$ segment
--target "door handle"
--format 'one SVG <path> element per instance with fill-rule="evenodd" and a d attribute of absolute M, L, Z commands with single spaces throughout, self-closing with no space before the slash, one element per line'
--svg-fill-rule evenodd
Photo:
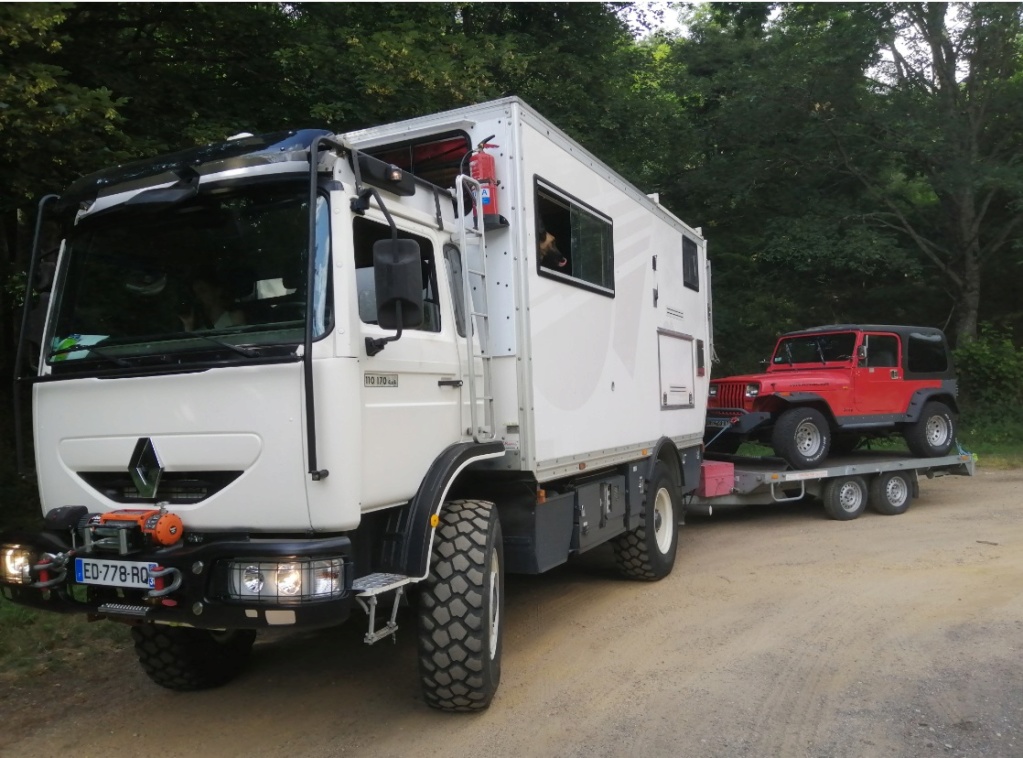
<path fill-rule="evenodd" d="M 442 386 L 461 387 L 463 383 L 461 379 L 442 379 L 438 381 L 438 386 Z"/>

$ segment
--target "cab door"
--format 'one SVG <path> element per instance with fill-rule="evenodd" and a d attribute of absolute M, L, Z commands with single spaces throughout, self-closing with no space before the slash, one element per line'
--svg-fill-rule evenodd
<path fill-rule="evenodd" d="M 442 245 L 433 230 L 397 220 L 399 238 L 413 240 L 419 245 L 423 275 L 424 317 L 421 326 L 404 330 L 399 340 L 387 342 L 378 353 L 363 347 L 362 368 L 363 459 L 364 469 L 362 507 L 364 511 L 406 500 L 414 494 L 431 464 L 447 446 L 460 439 L 463 381 L 447 282 L 440 257 Z M 359 342 L 394 336 L 396 331 L 378 327 L 372 248 L 375 241 L 391 238 L 390 226 L 367 215 L 353 220 L 356 295 L 361 333 Z"/>
<path fill-rule="evenodd" d="M 863 335 L 854 371 L 854 387 L 855 407 L 858 415 L 872 415 L 904 413 L 908 402 L 905 396 L 902 368 L 902 346 L 898 335 L 887 333 L 868 333 Z"/>

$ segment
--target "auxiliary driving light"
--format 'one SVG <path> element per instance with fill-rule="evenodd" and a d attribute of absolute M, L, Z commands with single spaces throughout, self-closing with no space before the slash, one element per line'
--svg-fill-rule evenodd
<path fill-rule="evenodd" d="M 0 584 L 32 584 L 31 568 L 36 559 L 32 549 L 16 544 L 5 544 L 0 547 Z"/>
<path fill-rule="evenodd" d="M 344 572 L 342 558 L 311 560 L 290 560 L 286 562 L 247 561 L 243 562 L 233 561 L 228 564 L 229 585 L 228 594 L 232 599 L 278 603 L 298 602 L 306 600 L 318 600 L 340 597 L 344 591 Z"/>

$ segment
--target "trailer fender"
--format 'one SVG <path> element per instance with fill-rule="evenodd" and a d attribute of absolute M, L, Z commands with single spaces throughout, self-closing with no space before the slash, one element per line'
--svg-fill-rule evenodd
<path fill-rule="evenodd" d="M 500 457 L 505 453 L 502 440 L 484 443 L 468 442 L 454 444 L 445 449 L 434 461 L 420 485 L 415 496 L 388 520 L 383 546 L 382 562 L 384 570 L 417 578 L 427 576 L 435 527 L 433 517 L 438 515 L 452 485 L 463 470 L 475 462 Z"/>

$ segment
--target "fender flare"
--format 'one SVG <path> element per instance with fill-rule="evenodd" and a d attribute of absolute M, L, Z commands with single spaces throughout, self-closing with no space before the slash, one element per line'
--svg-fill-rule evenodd
<path fill-rule="evenodd" d="M 955 388 L 946 387 L 944 381 L 942 386 L 917 390 L 911 398 L 905 416 L 906 422 L 911 423 L 917 421 L 921 415 L 924 407 L 928 401 L 935 399 L 948 405 L 954 413 L 959 413 L 958 405 L 955 399 Z"/>
<path fill-rule="evenodd" d="M 466 442 L 452 444 L 434 460 L 412 499 L 400 509 L 388 522 L 382 558 L 385 569 L 418 579 L 425 578 L 428 573 L 435 527 L 432 523 L 433 516 L 439 514 L 451 486 L 461 472 L 472 463 L 504 456 L 504 443 L 500 440 L 486 443 Z"/>

